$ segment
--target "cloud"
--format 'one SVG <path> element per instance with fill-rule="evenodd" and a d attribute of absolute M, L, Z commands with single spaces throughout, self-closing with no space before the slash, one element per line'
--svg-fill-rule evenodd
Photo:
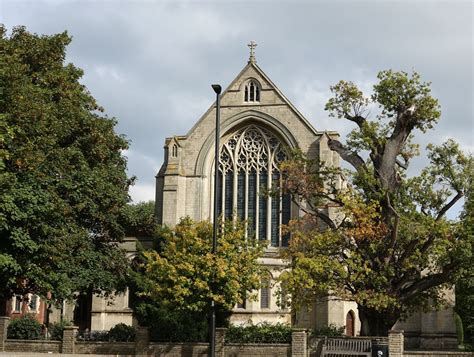
<path fill-rule="evenodd" d="M 219 2 L 173 1 L 18 1 L 0 0 L 0 20 L 10 29 L 15 25 L 24 24 L 32 32 L 51 34 L 66 30 L 74 38 L 68 49 L 67 60 L 84 69 L 85 75 L 82 81 L 110 116 L 115 116 L 118 121 L 117 131 L 127 135 L 132 145 L 129 154 L 129 173 L 138 176 L 138 183 L 131 191 L 138 200 L 154 199 L 154 177 L 162 161 L 165 137 L 186 133 L 213 102 L 214 94 L 210 88 L 210 83 L 221 83 L 225 88 L 246 64 L 248 56 L 246 44 L 252 39 L 258 43 L 256 54 L 258 64 L 318 130 L 339 130 L 343 135 L 353 128 L 352 123 L 328 117 L 323 107 L 330 95 L 329 86 L 342 79 L 354 81 L 366 92 L 370 92 L 378 71 L 390 68 L 410 72 L 416 69 L 424 79 L 432 82 L 433 94 L 441 101 L 442 118 L 437 128 L 425 134 L 417 133 L 416 140 L 424 147 L 428 142 L 441 143 L 445 137 L 454 137 L 464 148 L 471 149 L 473 140 L 473 3 L 466 1 L 434 2 L 429 1 L 405 2 L 356 1 L 312 2 L 226 1 Z M 414 168 L 418 169 L 425 165 L 424 159 L 414 162 Z"/>
<path fill-rule="evenodd" d="M 130 188 L 129 193 L 131 197 L 133 203 L 146 202 L 153 200 L 154 202 L 155 196 L 155 185 L 149 184 L 143 184 L 137 183 L 137 184 L 131 187 Z"/>

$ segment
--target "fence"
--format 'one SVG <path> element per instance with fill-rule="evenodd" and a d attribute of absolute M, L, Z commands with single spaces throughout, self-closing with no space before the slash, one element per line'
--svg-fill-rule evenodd
<path fill-rule="evenodd" d="M 32 340 L 7 340 L 7 329 L 9 321 L 9 317 L 0 317 L 0 356 L 7 352 L 10 357 L 15 353 L 24 357 L 23 351 L 29 356 L 36 356 L 36 353 L 47 353 L 51 356 L 63 354 L 78 354 L 119 356 L 123 357 L 130 356 L 195 357 L 203 357 L 208 355 L 208 343 L 160 343 L 150 342 L 147 328 L 137 328 L 135 342 L 110 342 L 76 341 L 77 327 L 72 326 L 64 328 L 62 341 Z M 325 338 L 317 338 L 308 343 L 308 335 L 305 329 L 293 329 L 290 344 L 247 344 L 225 343 L 225 329 L 216 329 L 216 357 L 306 357 L 311 356 L 320 357 Z M 388 338 L 371 338 L 371 352 L 377 356 L 377 346 L 383 346 L 388 347 L 389 357 L 474 357 L 474 353 L 452 352 L 422 352 L 404 351 L 404 342 L 403 331 L 390 331 Z M 363 338 L 347 338 L 355 343 Z"/>

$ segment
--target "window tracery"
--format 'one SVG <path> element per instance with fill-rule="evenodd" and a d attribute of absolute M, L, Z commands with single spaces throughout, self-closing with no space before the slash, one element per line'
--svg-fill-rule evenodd
<path fill-rule="evenodd" d="M 279 166 L 287 157 L 285 149 L 279 139 L 270 131 L 252 124 L 241 129 L 234 133 L 223 145 L 220 152 L 219 173 L 219 180 L 217 189 L 218 201 L 218 214 L 227 219 L 239 218 L 248 222 L 248 235 L 257 239 L 271 241 L 271 246 L 278 247 L 288 245 L 288 234 L 282 236 L 280 226 L 289 222 L 291 201 L 289 195 L 281 195 L 282 176 Z"/>

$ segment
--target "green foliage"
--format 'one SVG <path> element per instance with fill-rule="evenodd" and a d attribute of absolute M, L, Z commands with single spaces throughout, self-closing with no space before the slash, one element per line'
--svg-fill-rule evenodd
<path fill-rule="evenodd" d="M 83 341 L 109 341 L 109 331 L 80 331 L 77 337 L 78 340 Z"/>
<path fill-rule="evenodd" d="M 119 323 L 113 327 L 108 331 L 80 331 L 77 338 L 82 341 L 100 341 L 123 342 L 133 342 L 135 339 L 135 330 L 133 326 L 129 326 L 123 323 Z"/>
<path fill-rule="evenodd" d="M 454 317 L 456 328 L 457 337 L 458 341 L 458 345 L 463 345 L 464 341 L 464 330 L 462 320 L 458 314 L 456 313 L 455 313 Z"/>
<path fill-rule="evenodd" d="M 159 302 L 160 306 L 180 311 L 199 312 L 206 311 L 212 298 L 223 310 L 230 311 L 236 303 L 241 303 L 246 296 L 246 291 L 251 291 L 259 288 L 261 267 L 257 260 L 263 254 L 263 247 L 257 240 L 245 238 L 245 227 L 242 223 L 226 222 L 223 226 L 223 231 L 219 234 L 217 254 L 212 255 L 212 225 L 208 222 L 194 222 L 188 218 L 183 218 L 173 230 L 165 228 L 158 239 L 160 245 L 157 251 L 150 251 L 144 252 L 145 262 L 143 266 L 144 272 L 140 294 L 148 297 L 154 301 Z"/>
<path fill-rule="evenodd" d="M 338 326 L 333 324 L 329 324 L 328 326 L 320 328 L 321 329 L 314 329 L 311 331 L 311 335 L 314 336 L 321 336 L 336 337 L 343 336 L 345 332 L 345 327 L 343 326 Z"/>
<path fill-rule="evenodd" d="M 108 337 L 109 341 L 120 342 L 131 342 L 135 340 L 135 330 L 133 326 L 130 326 L 123 323 L 119 323 L 110 329 L 109 332 Z"/>
<path fill-rule="evenodd" d="M 63 320 L 63 321 L 55 323 L 49 325 L 48 332 L 51 340 L 57 340 L 61 341 L 63 337 L 63 332 L 65 327 L 68 326 L 72 326 L 72 322 L 68 321 Z"/>
<path fill-rule="evenodd" d="M 456 284 L 456 306 L 455 308 L 461 319 L 464 330 L 464 344 L 466 349 L 471 349 L 474 344 L 474 259 L 471 254 L 471 259 L 468 259 L 462 267 L 462 272 Z M 470 186 L 461 217 L 462 221 L 462 229 L 461 231 L 464 237 L 472 242 L 474 241 L 474 172 L 471 176 Z"/>
<path fill-rule="evenodd" d="M 8 325 L 7 336 L 10 339 L 15 339 L 36 340 L 41 338 L 41 325 L 36 319 L 33 315 L 26 315 L 19 318 L 12 319 Z"/>
<path fill-rule="evenodd" d="M 306 216 L 288 227 L 292 234 L 289 248 L 281 254 L 292 266 L 291 271 L 284 272 L 281 277 L 292 297 L 291 304 L 296 309 L 330 293 L 339 297 L 357 302 L 362 335 L 385 335 L 398 319 L 403 318 L 415 311 L 440 307 L 444 302 L 443 289 L 449 288 L 457 278 L 465 286 L 472 286 L 473 232 L 472 214 L 465 214 L 460 221 L 449 221 L 445 214 L 467 194 L 473 178 L 473 157 L 463 153 L 452 139 L 439 146 L 429 145 L 427 149 L 430 163 L 418 176 L 407 178 L 407 170 L 411 159 L 418 154 L 418 146 L 413 142 L 415 129 L 425 132 L 433 127 L 440 117 L 440 108 L 437 100 L 431 96 L 430 84 L 422 81 L 417 73 L 411 74 L 388 70 L 380 72 L 371 97 L 365 96 L 353 82 L 341 81 L 330 89 L 334 95 L 325 106 L 331 116 L 348 120 L 356 125 L 344 145 L 334 136 L 326 135 L 327 146 L 353 167 L 350 171 L 331 166 L 330 162 L 312 162 L 299 153 L 284 165 L 286 189 L 302 206 Z M 337 213 L 329 207 L 339 206 Z M 340 185 L 342 177 L 348 185 Z M 321 224 L 329 229 L 320 230 Z M 462 303 L 465 309 L 470 305 Z"/>
<path fill-rule="evenodd" d="M 230 325 L 226 332 L 225 341 L 231 343 L 291 343 L 291 327 L 287 324 L 278 323 L 276 324 L 272 324 L 264 322 L 256 325 Z"/>
<path fill-rule="evenodd" d="M 137 204 L 127 204 L 123 209 L 122 214 L 121 223 L 127 236 L 145 236 L 152 237 L 156 235 L 158 228 L 155 217 L 155 205 L 154 201 L 149 201 L 147 202 L 141 202 Z"/>
<path fill-rule="evenodd" d="M 16 27 L 9 36 L 4 27 L 0 26 L 0 233 L 2 239 L 0 243 L 0 299 L 4 300 L 15 294 L 35 293 L 44 296 L 51 292 L 54 301 L 72 297 L 75 293 L 90 289 L 96 292 L 112 291 L 126 272 L 127 259 L 117 245 L 124 233 L 119 221 L 122 208 L 128 201 L 128 188 L 131 182 L 126 175 L 126 158 L 121 154 L 128 146 L 127 140 L 113 132 L 117 121 L 102 114 L 103 110 L 80 81 L 83 71 L 70 63 L 65 64 L 66 46 L 72 41 L 66 32 L 49 36 L 41 36 L 27 32 L 24 27 Z"/>
<path fill-rule="evenodd" d="M 150 335 L 150 339 L 154 341 L 173 342 L 208 342 L 208 326 L 206 312 L 193 312 L 179 311 L 172 309 L 164 308 L 150 302 L 141 302 L 137 307 L 135 312 L 141 323 L 149 326 Z"/>

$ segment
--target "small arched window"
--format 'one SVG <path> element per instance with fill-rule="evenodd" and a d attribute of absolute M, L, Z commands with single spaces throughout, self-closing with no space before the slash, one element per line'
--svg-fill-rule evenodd
<path fill-rule="evenodd" d="M 260 100 L 260 90 L 259 86 L 254 80 L 250 80 L 245 86 L 244 95 L 244 101 L 247 102 L 259 102 Z"/>
<path fill-rule="evenodd" d="M 175 143 L 172 147 L 172 157 L 177 157 L 178 149 L 177 145 Z"/>

